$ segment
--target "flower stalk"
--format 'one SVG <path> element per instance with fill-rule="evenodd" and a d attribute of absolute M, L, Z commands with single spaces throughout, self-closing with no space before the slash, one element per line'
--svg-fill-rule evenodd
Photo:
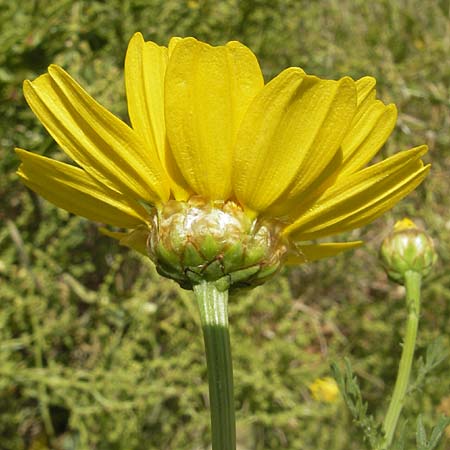
<path fill-rule="evenodd" d="M 406 290 L 406 298 L 408 315 L 407 317 L 405 337 L 398 373 L 393 393 L 384 422 L 383 427 L 385 434 L 385 448 L 389 449 L 393 439 L 407 391 L 411 370 L 415 348 L 419 320 L 420 308 L 420 293 L 422 274 L 411 270 L 407 270 L 404 275 L 404 282 Z"/>
<path fill-rule="evenodd" d="M 232 362 L 228 320 L 228 290 L 222 291 L 218 290 L 214 283 L 205 281 L 193 287 L 200 313 L 201 322 L 204 339 L 207 365 L 210 401 L 212 444 L 212 450 L 236 450 L 235 414 L 234 406 Z"/>

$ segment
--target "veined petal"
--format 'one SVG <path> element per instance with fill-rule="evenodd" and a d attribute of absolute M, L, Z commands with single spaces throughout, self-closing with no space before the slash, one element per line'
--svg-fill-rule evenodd
<path fill-rule="evenodd" d="M 287 206 L 290 200 L 296 201 L 301 194 L 316 178 L 334 157 L 356 110 L 356 90 L 353 82 L 349 77 L 338 81 L 324 80 L 304 74 L 300 69 L 291 68 L 284 71 L 265 86 L 252 103 L 243 120 L 237 139 L 234 159 L 233 186 L 237 197 L 242 204 L 251 210 L 260 212 L 265 210 L 276 201 L 276 206 Z"/>
<path fill-rule="evenodd" d="M 358 120 L 353 122 L 341 145 L 343 156 L 343 160 L 338 177 L 347 176 L 351 173 L 355 172 L 365 166 L 371 160 L 384 144 L 394 129 L 397 117 L 397 111 L 395 105 L 391 104 L 386 106 L 380 100 L 373 100 L 370 105 L 362 115 L 360 115 Z"/>
<path fill-rule="evenodd" d="M 299 203 L 305 210 L 308 205 L 312 205 L 330 185 L 335 184 L 337 179 L 342 178 L 364 167 L 376 154 L 388 138 L 395 124 L 397 113 L 395 105 L 385 105 L 375 98 L 375 79 L 371 77 L 364 77 L 355 82 L 357 89 L 357 109 L 350 126 L 340 146 L 340 150 L 308 188 L 303 191 L 300 196 L 281 199 L 269 208 L 267 212 L 270 215 L 281 217 L 288 221 L 295 219 Z"/>
<path fill-rule="evenodd" d="M 169 42 L 168 48 L 168 52 L 169 58 L 170 58 L 177 44 L 183 40 L 185 38 L 177 37 L 172 37 Z"/>
<path fill-rule="evenodd" d="M 357 110 L 353 119 L 353 123 L 354 122 L 358 121 L 361 115 L 365 113 L 367 109 L 373 102 L 376 98 L 376 82 L 375 78 L 368 76 L 362 78 L 355 81 L 355 84 L 357 92 Z"/>
<path fill-rule="evenodd" d="M 320 259 L 334 256 L 344 251 L 362 246 L 364 241 L 351 241 L 353 242 L 335 243 L 307 244 L 297 246 L 298 254 L 292 254 L 288 255 L 286 262 L 287 265 L 296 265 L 306 263 Z"/>
<path fill-rule="evenodd" d="M 15 149 L 22 162 L 17 173 L 25 184 L 40 195 L 57 206 L 75 214 L 82 216 L 94 221 L 121 227 L 134 227 L 147 221 L 148 214 L 139 204 L 114 191 L 99 183 L 84 171 L 73 166 L 20 149 Z"/>
<path fill-rule="evenodd" d="M 214 47 L 191 38 L 179 40 L 172 52 L 166 74 L 165 97 L 165 113 L 168 138 L 175 159 L 184 177 L 195 192 L 209 199 L 228 199 L 232 194 L 231 179 L 233 146 L 238 128 L 250 102 L 263 85 L 263 78 L 255 56 L 248 48 L 238 42 L 231 42 L 224 46 Z"/>
<path fill-rule="evenodd" d="M 165 76 L 168 60 L 168 49 L 151 42 L 145 42 L 141 33 L 136 33 L 132 38 L 129 43 L 125 60 L 125 78 L 128 108 L 130 118 L 133 128 L 147 145 L 148 152 L 152 154 L 157 153 L 164 168 L 169 177 L 171 188 L 177 200 L 185 200 L 189 195 L 189 189 L 176 164 L 170 151 L 166 137 L 166 129 L 164 115 L 164 86 Z"/>
<path fill-rule="evenodd" d="M 133 130 L 90 97 L 64 70 L 57 66 L 53 65 L 48 68 L 48 74 L 42 75 L 32 82 L 28 81 L 24 82 L 24 94 L 32 110 L 65 152 L 85 170 L 100 182 L 111 189 L 153 202 L 158 203 L 167 200 L 169 195 L 169 188 L 166 176 L 156 153 L 145 151 L 146 147 L 144 142 Z"/>
<path fill-rule="evenodd" d="M 131 248 L 144 255 L 144 256 L 148 256 L 147 246 L 147 242 L 149 234 L 149 228 L 145 226 L 141 226 L 129 232 L 117 232 L 111 231 L 105 228 L 99 228 L 100 232 L 105 235 L 114 239 L 118 240 L 121 245 Z"/>
<path fill-rule="evenodd" d="M 423 166 L 421 162 L 417 162 L 417 171 L 408 176 L 406 174 L 408 169 L 405 168 L 404 174 L 400 173 L 398 177 L 406 177 L 387 195 L 381 196 L 365 208 L 361 209 L 353 214 L 348 216 L 346 219 L 316 233 L 312 232 L 309 236 L 318 236 L 322 237 L 361 227 L 373 221 L 390 209 L 399 201 L 417 187 L 425 178 L 428 175 L 431 165 Z M 314 239 L 317 237 L 311 237 L 308 239 Z"/>
<path fill-rule="evenodd" d="M 355 223 L 362 224 L 374 219 L 390 208 L 419 184 L 428 172 L 429 166 L 424 167 L 420 158 L 427 150 L 427 146 L 421 146 L 410 150 L 399 153 L 379 163 L 351 175 L 326 191 L 320 199 L 310 209 L 299 214 L 299 218 L 283 231 L 294 240 L 308 240 L 348 230 L 356 227 Z"/>
<path fill-rule="evenodd" d="M 150 150 L 157 152 L 161 161 L 164 161 L 164 155 L 166 132 L 164 118 L 164 81 L 168 58 L 167 48 L 158 45 L 152 42 L 145 42 L 141 33 L 136 33 L 130 41 L 125 58 L 125 77 L 128 111 L 133 128 L 147 144 Z"/>
<path fill-rule="evenodd" d="M 306 215 L 316 209 L 317 205 L 326 202 L 332 202 L 333 199 L 339 201 L 341 197 L 345 199 L 347 196 L 351 197 L 360 190 L 364 190 L 367 184 L 376 184 L 396 172 L 401 170 L 406 166 L 412 162 L 417 162 L 428 150 L 427 146 L 423 145 L 415 148 L 400 152 L 378 163 L 364 169 L 335 184 L 323 193 L 319 199 L 315 198 L 314 207 L 310 202 L 302 203 L 297 210 L 297 218 L 294 223 L 299 223 Z"/>
<path fill-rule="evenodd" d="M 357 92 L 357 102 L 359 106 L 368 98 L 375 93 L 376 79 L 369 76 L 365 76 L 355 81 Z"/>

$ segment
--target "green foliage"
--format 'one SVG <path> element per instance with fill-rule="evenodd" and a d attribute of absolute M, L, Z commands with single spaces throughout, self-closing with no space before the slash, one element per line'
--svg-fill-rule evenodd
<path fill-rule="evenodd" d="M 22 80 L 42 74 L 50 63 L 61 64 L 104 105 L 126 120 L 122 66 L 127 43 L 134 31 L 142 31 L 146 39 L 165 44 L 172 35 L 192 35 L 216 44 L 237 38 L 251 47 L 259 57 L 267 80 L 288 65 L 300 65 L 308 72 L 327 77 L 374 75 L 378 80 L 378 93 L 385 102 L 395 102 L 399 110 L 398 128 L 383 150 L 383 155 L 427 142 L 434 170 L 425 184 L 393 210 L 397 220 L 405 214 L 425 218 L 427 231 L 437 239 L 440 261 L 425 287 L 417 354 L 423 357 L 427 343 L 442 334 L 442 346 L 449 348 L 448 323 L 450 311 L 450 246 L 448 184 L 449 175 L 450 121 L 448 92 L 450 33 L 448 0 L 411 0 L 367 2 L 363 0 L 273 0 L 111 0 L 107 1 L 30 0 L 18 2 L 0 0 L 0 277 L 0 450 L 84 450 L 207 449 L 209 428 L 205 363 L 196 307 L 190 294 L 158 276 L 149 262 L 98 233 L 97 226 L 53 207 L 22 186 L 14 173 L 18 163 L 12 147 L 18 146 L 59 159 L 65 158 L 27 107 L 21 91 Z M 286 271 L 272 283 L 230 299 L 230 319 L 234 361 L 239 450 L 301 449 L 360 450 L 363 442 L 354 438 L 345 403 L 321 404 L 312 399 L 307 386 L 317 377 L 328 375 L 328 360 L 351 355 L 363 398 L 368 400 L 373 418 L 379 421 L 395 381 L 404 316 L 401 288 L 388 283 L 376 255 L 379 242 L 394 221 L 391 214 L 364 229 L 353 232 L 346 237 L 367 240 L 367 247 L 333 259 Z M 406 406 L 408 424 L 421 414 L 425 430 L 438 422 L 438 409 L 450 416 L 448 375 L 450 368 L 448 358 L 436 367 L 439 357 L 433 350 L 415 370 L 420 388 Z M 405 426 L 405 450 L 415 447 L 414 438 Z M 444 426 L 442 421 L 439 429 L 421 442 L 429 446 Z M 436 448 L 450 449 L 448 439 Z M 357 391 L 351 401 L 358 403 Z"/>
<path fill-rule="evenodd" d="M 417 423 L 416 439 L 417 445 L 417 450 L 433 450 L 437 447 L 444 432 L 446 427 L 450 424 L 450 419 L 445 417 L 441 417 L 437 425 L 433 429 L 431 433 L 430 439 L 428 440 L 425 428 L 423 424 L 423 420 L 421 415 L 418 416 Z"/>
<path fill-rule="evenodd" d="M 429 344 L 426 349 L 425 357 L 420 357 L 417 362 L 417 373 L 415 379 L 410 381 L 410 384 L 408 388 L 408 394 L 410 395 L 421 388 L 426 382 L 433 370 L 446 360 L 448 359 L 450 353 L 442 338 L 443 337 L 438 337 Z"/>
<path fill-rule="evenodd" d="M 345 357 L 345 367 L 343 373 L 334 361 L 331 365 L 331 371 L 336 380 L 347 407 L 351 413 L 355 424 L 361 429 L 364 438 L 370 446 L 371 450 L 389 450 L 403 450 L 407 441 L 407 433 L 406 420 L 399 427 L 398 436 L 392 445 L 387 445 L 381 425 L 372 415 L 368 413 L 368 404 L 364 401 L 356 378 L 353 373 L 349 359 Z M 412 383 L 408 393 L 410 395 L 415 391 L 419 389 L 433 369 L 435 368 L 447 358 L 448 354 L 448 350 L 443 347 L 440 339 L 436 339 L 427 348 L 425 361 L 419 358 L 418 369 L 418 375 L 415 383 Z M 442 416 L 439 420 L 437 425 L 433 428 L 430 439 L 428 441 L 423 423 L 422 415 L 419 415 L 417 421 L 416 442 L 417 450 L 434 450 L 439 444 L 446 427 L 450 422 L 450 418 Z"/>
<path fill-rule="evenodd" d="M 378 450 L 382 448 L 383 440 L 383 434 L 381 428 L 372 415 L 368 414 L 368 404 L 363 400 L 359 386 L 356 378 L 354 376 L 349 359 L 345 359 L 345 371 L 342 373 L 337 364 L 333 363 L 331 367 L 332 372 L 337 382 L 346 404 L 350 411 L 357 426 L 362 430 L 364 437 L 369 443 L 372 450 Z"/>

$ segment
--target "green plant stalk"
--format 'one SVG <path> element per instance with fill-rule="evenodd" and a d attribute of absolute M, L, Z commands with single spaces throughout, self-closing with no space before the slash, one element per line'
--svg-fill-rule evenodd
<path fill-rule="evenodd" d="M 408 386 L 415 348 L 419 320 L 420 308 L 420 300 L 421 274 L 413 271 L 406 271 L 405 276 L 406 300 L 408 313 L 405 338 L 400 363 L 394 390 L 384 422 L 383 427 L 385 435 L 385 448 L 390 448 L 403 405 Z"/>
<path fill-rule="evenodd" d="M 210 401 L 212 444 L 212 450 L 236 450 L 236 443 L 235 418 L 233 388 L 233 377 L 230 340 L 228 322 L 228 291 L 219 291 L 213 283 L 203 282 L 193 288 L 199 309 L 204 339 L 207 365 Z"/>

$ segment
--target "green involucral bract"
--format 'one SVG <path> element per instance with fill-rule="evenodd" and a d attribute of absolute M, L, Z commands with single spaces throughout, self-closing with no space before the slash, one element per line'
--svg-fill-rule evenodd
<path fill-rule="evenodd" d="M 189 289 L 203 281 L 214 282 L 217 288 L 221 290 L 254 286 L 264 282 L 279 270 L 287 251 L 287 244 L 281 236 L 280 227 L 276 222 L 259 219 L 252 219 L 233 201 L 219 202 L 207 202 L 197 195 L 185 202 L 170 201 L 153 214 L 153 224 L 148 241 L 148 249 L 150 257 L 155 263 L 159 273 L 176 281 L 184 288 Z"/>

